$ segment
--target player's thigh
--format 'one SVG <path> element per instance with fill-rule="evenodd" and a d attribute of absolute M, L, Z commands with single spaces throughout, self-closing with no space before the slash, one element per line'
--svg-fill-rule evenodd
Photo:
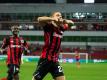
<path fill-rule="evenodd" d="M 33 74 L 33 75 L 35 79 L 35 80 L 37 79 L 40 80 L 38 79 L 42 80 L 44 77 L 49 71 L 49 63 L 48 62 L 44 60 L 40 60 L 38 64 L 37 68 Z"/>
<path fill-rule="evenodd" d="M 66 76 L 59 76 L 54 79 L 56 80 L 66 80 L 65 77 Z"/>
<path fill-rule="evenodd" d="M 59 78 L 57 79 L 61 78 L 64 78 L 64 74 L 63 71 L 62 66 L 59 65 L 59 63 L 53 63 L 51 67 L 50 72 L 54 79 Z"/>
<path fill-rule="evenodd" d="M 9 64 L 8 67 L 8 73 L 15 74 L 19 73 L 19 68 L 20 70 L 19 66 L 13 64 Z"/>

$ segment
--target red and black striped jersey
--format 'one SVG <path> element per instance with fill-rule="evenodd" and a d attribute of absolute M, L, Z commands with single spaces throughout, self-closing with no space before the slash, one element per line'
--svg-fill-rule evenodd
<path fill-rule="evenodd" d="M 54 27 L 52 24 L 48 24 L 43 27 L 44 29 L 44 43 L 45 41 L 43 49 L 41 56 L 41 58 L 48 58 L 46 59 L 51 60 L 55 62 L 58 61 L 58 54 L 60 49 L 61 41 L 61 40 L 63 36 L 63 32 L 68 28 L 66 27 L 68 26 L 64 25 L 58 28 Z"/>
<path fill-rule="evenodd" d="M 3 49 L 7 48 L 7 64 L 15 64 L 20 65 L 21 60 L 21 56 L 23 52 L 24 48 L 28 48 L 27 42 L 21 37 L 17 37 L 11 36 L 7 38 L 4 38 L 3 43 L 1 48 Z"/>
<path fill-rule="evenodd" d="M 80 54 L 78 53 L 76 53 L 75 56 L 76 59 L 80 59 Z"/>

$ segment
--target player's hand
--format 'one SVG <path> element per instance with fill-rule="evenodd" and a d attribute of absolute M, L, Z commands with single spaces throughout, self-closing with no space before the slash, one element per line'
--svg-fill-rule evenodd
<path fill-rule="evenodd" d="M 27 50 L 27 53 L 30 54 L 30 50 Z"/>
<path fill-rule="evenodd" d="M 65 19 L 59 18 L 58 21 L 59 24 L 63 24 L 64 20 Z"/>
<path fill-rule="evenodd" d="M 3 53 L 3 49 L 0 48 L 0 53 Z"/>
<path fill-rule="evenodd" d="M 53 18 L 53 21 L 56 23 L 63 23 L 63 19 L 61 18 L 55 18 L 57 17 Z"/>
<path fill-rule="evenodd" d="M 63 20 L 59 18 L 55 18 L 57 17 L 53 18 L 52 25 L 53 23 L 54 27 L 59 27 L 59 25 L 63 23 Z"/>

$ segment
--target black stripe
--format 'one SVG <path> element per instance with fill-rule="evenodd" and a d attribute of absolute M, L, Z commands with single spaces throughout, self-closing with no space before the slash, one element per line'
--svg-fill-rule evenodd
<path fill-rule="evenodd" d="M 56 40 L 54 48 L 52 52 L 52 56 L 51 56 L 53 60 L 54 53 L 56 52 L 56 51 L 58 43 L 58 37 L 56 37 Z"/>
<path fill-rule="evenodd" d="M 19 58 L 21 57 L 21 47 L 18 49 L 18 63 L 20 64 Z M 18 44 L 21 46 L 21 41 L 19 37 L 18 40 Z"/>
<path fill-rule="evenodd" d="M 48 44 L 50 44 L 47 51 L 46 55 L 46 59 L 47 57 L 48 59 L 49 51 L 50 50 L 53 40 L 54 35 L 53 37 L 54 32 L 51 32 L 50 35 L 50 43 Z"/>
<path fill-rule="evenodd" d="M 11 42 L 10 44 L 10 64 L 13 63 L 12 54 Z M 12 40 L 13 42 L 13 37 L 10 37 L 9 41 L 11 41 Z M 12 45 L 13 45 L 13 44 L 12 43 Z"/>
<path fill-rule="evenodd" d="M 60 41 L 59 44 L 55 52 L 57 53 L 59 50 L 61 43 L 61 39 L 59 37 Z"/>

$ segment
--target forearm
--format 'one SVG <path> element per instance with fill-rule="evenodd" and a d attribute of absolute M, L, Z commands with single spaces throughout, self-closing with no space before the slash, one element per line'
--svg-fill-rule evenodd
<path fill-rule="evenodd" d="M 64 24 L 68 24 L 68 27 L 71 29 L 76 29 L 76 27 L 73 21 L 71 20 L 64 19 L 63 22 Z"/>
<path fill-rule="evenodd" d="M 44 22 L 53 21 L 55 20 L 53 18 L 44 16 L 45 17 L 38 17 L 38 19 L 36 19 L 40 22 Z"/>
<path fill-rule="evenodd" d="M 24 47 L 26 52 L 29 53 L 30 53 L 30 49 L 29 51 L 28 47 Z"/>
<path fill-rule="evenodd" d="M 74 22 L 71 20 L 63 19 L 63 22 L 67 24 L 72 24 L 73 26 Z"/>
<path fill-rule="evenodd" d="M 0 48 L 0 53 L 3 53 L 4 49 Z"/>

